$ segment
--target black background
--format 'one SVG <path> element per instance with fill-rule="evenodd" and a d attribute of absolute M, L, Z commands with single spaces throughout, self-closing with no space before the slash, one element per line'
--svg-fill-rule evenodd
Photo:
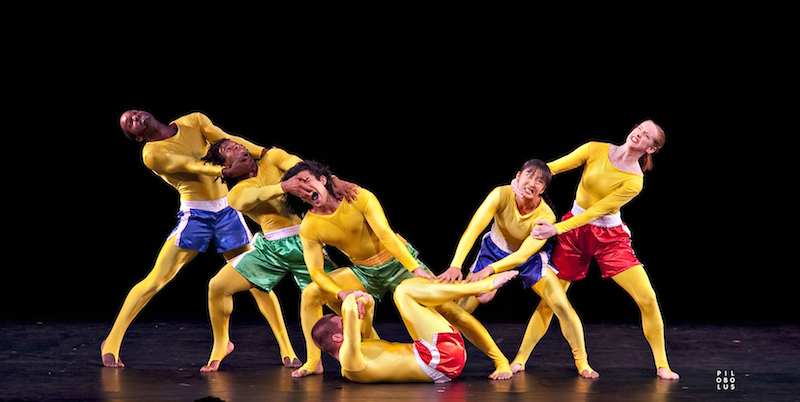
<path fill-rule="evenodd" d="M 178 194 L 141 164 L 141 145 L 125 139 L 118 126 L 119 114 L 130 108 L 146 109 L 164 122 L 200 110 L 227 132 L 329 164 L 337 174 L 375 192 L 392 226 L 420 250 L 422 259 L 437 273 L 445 269 L 472 214 L 492 187 L 508 183 L 526 158 L 556 159 L 590 139 L 622 144 L 630 127 L 651 117 L 667 131 L 666 147 L 655 157 L 655 170 L 646 174 L 644 191 L 623 209 L 623 218 L 633 231 L 634 246 L 654 285 L 667 323 L 797 323 L 790 301 L 797 278 L 792 229 L 792 140 L 797 130 L 797 95 L 789 76 L 792 45 L 778 28 L 755 29 L 743 18 L 708 27 L 700 17 L 656 23 L 613 18 L 600 24 L 587 9 L 583 19 L 596 23 L 589 29 L 565 13 L 556 16 L 532 13 L 530 19 L 514 10 L 465 10 L 455 7 L 389 23 L 393 10 L 365 10 L 372 15 L 356 23 L 326 17 L 328 10 L 301 10 L 291 15 L 264 12 L 262 20 L 246 9 L 225 15 L 159 14 L 160 10 L 118 12 L 71 20 L 50 9 L 52 22 L 31 24 L 29 30 L 47 33 L 35 40 L 23 31 L 13 38 L 5 82 L 7 131 L 6 229 L 11 231 L 1 320 L 101 320 L 111 324 L 128 290 L 148 273 L 164 239 L 175 224 Z M 224 264 L 220 255 L 199 255 L 145 309 L 139 319 L 206 318 L 206 282 Z M 574 284 L 569 297 L 585 322 L 638 322 L 638 308 L 622 290 L 592 269 L 588 279 Z M 483 320 L 525 322 L 539 298 L 515 282 L 475 313 Z M 581 172 L 557 175 L 549 191 L 559 215 L 569 209 Z M 297 321 L 298 290 L 287 278 L 277 289 L 288 321 Z M 257 317 L 248 295 L 239 295 L 234 317 Z M 379 319 L 396 320 L 390 301 L 382 306 Z"/>

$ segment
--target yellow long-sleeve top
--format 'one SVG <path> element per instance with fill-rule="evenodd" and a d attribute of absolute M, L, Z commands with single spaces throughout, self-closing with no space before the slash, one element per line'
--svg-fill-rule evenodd
<path fill-rule="evenodd" d="M 414 356 L 413 343 L 404 343 L 390 342 L 379 339 L 365 339 L 362 335 L 371 332 L 372 324 L 372 314 L 374 302 L 371 298 L 365 306 L 367 312 L 362 319 L 358 319 L 358 311 L 355 296 L 351 294 L 344 301 L 341 308 L 342 313 L 344 338 L 339 353 L 342 375 L 352 381 L 362 383 L 387 382 L 431 382 L 430 378 L 421 370 Z"/>
<path fill-rule="evenodd" d="M 336 211 L 329 215 L 318 215 L 310 212 L 305 215 L 300 228 L 300 236 L 304 250 L 304 259 L 313 281 L 323 290 L 335 295 L 342 290 L 323 270 L 324 257 L 322 248 L 324 244 L 334 246 L 344 253 L 353 261 L 364 260 L 375 255 L 384 250 L 388 250 L 410 272 L 420 266 L 399 237 L 390 227 L 381 205 L 374 194 L 360 187 L 357 199 L 351 203 L 341 202 Z"/>
<path fill-rule="evenodd" d="M 555 225 L 560 234 L 584 225 L 601 216 L 614 214 L 619 212 L 620 208 L 640 193 L 643 187 L 643 175 L 623 171 L 615 167 L 609 159 L 609 143 L 590 142 L 581 146 L 569 154 L 548 164 L 553 175 L 585 165 L 584 171 L 576 192 L 575 202 L 586 211 L 564 221 L 560 222 Z"/>
<path fill-rule="evenodd" d="M 239 137 L 229 135 L 217 127 L 203 113 L 193 113 L 177 119 L 169 124 L 175 124 L 179 131 L 173 136 L 163 140 L 145 143 L 142 151 L 143 163 L 150 169 L 179 192 L 180 200 L 195 201 L 215 200 L 226 196 L 228 192 L 226 185 L 215 178 L 222 176 L 222 166 L 207 164 L 201 159 L 206 153 L 211 143 L 224 139 L 230 139 L 246 147 L 254 158 L 260 158 L 263 147 L 257 146 Z"/>
<path fill-rule="evenodd" d="M 230 206 L 248 216 L 260 225 L 261 229 L 265 233 L 291 226 L 299 225 L 301 221 L 297 216 L 286 211 L 285 205 L 280 198 L 284 193 L 280 183 L 285 172 L 301 161 L 299 157 L 292 155 L 281 149 L 271 148 L 258 163 L 258 172 L 256 177 L 243 180 L 237 183 L 230 191 L 228 195 L 228 202 Z"/>
<path fill-rule="evenodd" d="M 542 248 L 546 241 L 534 239 L 529 234 L 537 221 L 546 221 L 554 224 L 556 219 L 553 210 L 543 201 L 531 212 L 525 215 L 520 213 L 515 200 L 515 196 L 511 185 L 496 187 L 485 199 L 473 216 L 467 228 L 459 241 L 451 266 L 461 268 L 464 261 L 478 237 L 494 218 L 493 230 L 507 242 L 510 249 L 515 251 L 501 260 L 491 264 L 495 272 L 503 272 L 514 268 L 523 263 Z"/>

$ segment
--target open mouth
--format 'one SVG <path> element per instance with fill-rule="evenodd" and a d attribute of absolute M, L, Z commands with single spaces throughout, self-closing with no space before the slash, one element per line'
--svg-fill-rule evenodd
<path fill-rule="evenodd" d="M 319 198 L 319 194 L 315 191 L 316 192 L 312 192 L 311 199 L 313 201 L 317 201 Z"/>

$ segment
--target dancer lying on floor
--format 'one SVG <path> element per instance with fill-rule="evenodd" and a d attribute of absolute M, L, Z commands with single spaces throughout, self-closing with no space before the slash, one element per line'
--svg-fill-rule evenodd
<path fill-rule="evenodd" d="M 313 328 L 312 336 L 316 345 L 340 361 L 342 375 L 351 381 L 363 383 L 388 382 L 425 382 L 446 383 L 457 377 L 463 369 L 466 361 L 466 354 L 464 341 L 460 334 L 434 307 L 461 297 L 490 292 L 517 275 L 517 271 L 507 271 L 476 282 L 451 284 L 434 282 L 421 278 L 406 279 L 394 291 L 394 300 L 409 333 L 415 341 L 411 343 L 399 343 L 376 339 L 363 338 L 362 333 L 371 331 L 374 303 L 372 298 L 367 292 L 357 291 L 348 293 L 341 307 L 342 315 L 328 314 L 318 321 Z"/>

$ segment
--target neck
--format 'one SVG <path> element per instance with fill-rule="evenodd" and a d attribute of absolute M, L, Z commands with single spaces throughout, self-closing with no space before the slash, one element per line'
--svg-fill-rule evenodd
<path fill-rule="evenodd" d="M 640 150 L 631 149 L 627 143 L 617 147 L 616 151 L 618 159 L 625 162 L 630 162 L 635 163 L 646 153 Z"/>
<path fill-rule="evenodd" d="M 522 215 L 526 215 L 538 207 L 541 201 L 541 197 L 527 198 L 517 195 L 515 198 L 518 210 Z"/>
<path fill-rule="evenodd" d="M 159 122 L 154 126 L 155 131 L 148 141 L 160 141 L 174 136 L 177 134 L 178 128 L 176 124 L 165 125 Z"/>
<path fill-rule="evenodd" d="M 340 201 L 333 197 L 328 194 L 325 199 L 325 202 L 317 206 L 312 207 L 309 211 L 315 214 L 320 215 L 330 215 L 334 213 L 338 208 Z"/>

